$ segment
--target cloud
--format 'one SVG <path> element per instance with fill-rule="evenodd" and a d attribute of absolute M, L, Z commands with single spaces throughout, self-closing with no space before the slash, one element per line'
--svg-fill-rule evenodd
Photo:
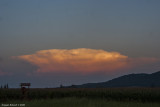
<path fill-rule="evenodd" d="M 3 76 L 7 74 L 8 73 L 2 72 L 0 69 L 0 76 Z"/>
<path fill-rule="evenodd" d="M 6 73 L 2 72 L 1 67 L 2 66 L 1 63 L 3 59 L 0 57 L 0 76 L 4 75 Z"/>
<path fill-rule="evenodd" d="M 112 72 L 128 68 L 132 68 L 131 67 L 145 64 L 154 62 L 157 60 L 154 58 L 130 58 L 127 56 L 123 55 L 118 52 L 109 52 L 102 50 L 90 49 L 84 48 L 80 48 L 78 49 L 69 49 L 71 50 L 63 49 L 58 49 L 42 50 L 37 52 L 33 54 L 28 55 L 24 55 L 15 57 L 16 58 L 26 61 L 38 67 L 37 73 L 38 72 L 78 72 L 83 73 L 102 72 Z"/>
<path fill-rule="evenodd" d="M 0 69 L 0 76 L 4 74 Z"/>
<path fill-rule="evenodd" d="M 0 76 L 9 75 L 11 75 L 11 73 L 7 72 L 3 72 L 0 68 Z"/>
<path fill-rule="evenodd" d="M 0 21 L 4 20 L 2 19 L 4 18 L 0 17 Z"/>
<path fill-rule="evenodd" d="M 3 60 L 0 56 L 0 62 L 4 61 Z"/>

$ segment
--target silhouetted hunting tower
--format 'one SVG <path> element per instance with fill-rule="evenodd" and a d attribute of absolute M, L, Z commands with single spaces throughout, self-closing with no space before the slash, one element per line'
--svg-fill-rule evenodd
<path fill-rule="evenodd" d="M 20 83 L 21 89 L 24 87 L 26 88 L 26 86 L 28 86 L 28 90 L 31 85 L 30 83 Z"/>
<path fill-rule="evenodd" d="M 31 85 L 30 83 L 20 83 L 22 94 L 22 98 L 24 98 L 22 99 L 27 98 L 27 92 L 28 92 Z M 26 88 L 27 87 L 29 88 Z"/>

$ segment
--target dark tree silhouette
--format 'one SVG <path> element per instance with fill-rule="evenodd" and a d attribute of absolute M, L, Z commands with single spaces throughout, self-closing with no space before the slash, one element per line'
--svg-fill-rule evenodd
<path fill-rule="evenodd" d="M 60 88 L 63 88 L 63 85 L 61 83 Z"/>
<path fill-rule="evenodd" d="M 5 90 L 6 89 L 6 85 L 4 85 Z"/>
<path fill-rule="evenodd" d="M 6 88 L 8 89 L 9 87 L 7 82 Z"/>

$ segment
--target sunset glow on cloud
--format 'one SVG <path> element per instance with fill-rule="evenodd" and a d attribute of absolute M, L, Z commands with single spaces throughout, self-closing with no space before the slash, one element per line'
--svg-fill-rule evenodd
<path fill-rule="evenodd" d="M 4 72 L 1 70 L 0 71 L 0 76 L 9 75 L 12 73 Z"/>
<path fill-rule="evenodd" d="M 0 76 L 4 74 L 0 69 Z"/>
<path fill-rule="evenodd" d="M 77 49 L 69 49 L 71 50 L 63 49 L 59 49 L 43 50 L 39 51 L 34 54 L 28 55 L 24 55 L 16 57 L 17 58 L 28 62 L 38 67 L 38 68 L 37 72 L 79 72 L 83 73 L 100 72 L 109 72 L 118 70 L 130 67 L 130 66 L 138 64 L 136 63 L 139 62 L 145 62 L 143 63 L 149 62 L 153 62 L 156 60 L 154 59 L 146 58 L 136 59 L 128 58 L 128 56 L 123 55 L 117 52 L 109 52 L 102 50 L 90 49 L 84 48 L 81 48 Z"/>

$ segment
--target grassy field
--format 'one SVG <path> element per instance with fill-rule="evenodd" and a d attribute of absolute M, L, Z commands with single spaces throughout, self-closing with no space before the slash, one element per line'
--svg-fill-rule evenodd
<path fill-rule="evenodd" d="M 23 104 L 25 104 L 25 107 L 118 107 L 116 106 L 121 107 L 160 107 L 160 103 L 152 102 L 148 102 L 142 103 L 144 102 L 130 101 L 113 101 L 102 99 L 96 99 L 80 98 L 61 98 L 59 99 L 50 99 L 44 100 L 46 99 L 39 100 L 23 101 L 17 100 L 13 100 L 5 102 L 4 104 L 22 104 L 24 106 Z"/>
<path fill-rule="evenodd" d="M 117 105 L 120 107 L 160 107 L 160 88 L 107 88 L 101 89 L 97 88 L 93 89 L 82 89 L 62 88 L 58 88 L 56 89 L 30 89 L 26 95 L 26 99 L 22 99 L 22 94 L 20 89 L 0 89 L 0 106 L 2 106 L 2 104 L 25 104 L 26 107 L 76 107 L 116 107 Z"/>

